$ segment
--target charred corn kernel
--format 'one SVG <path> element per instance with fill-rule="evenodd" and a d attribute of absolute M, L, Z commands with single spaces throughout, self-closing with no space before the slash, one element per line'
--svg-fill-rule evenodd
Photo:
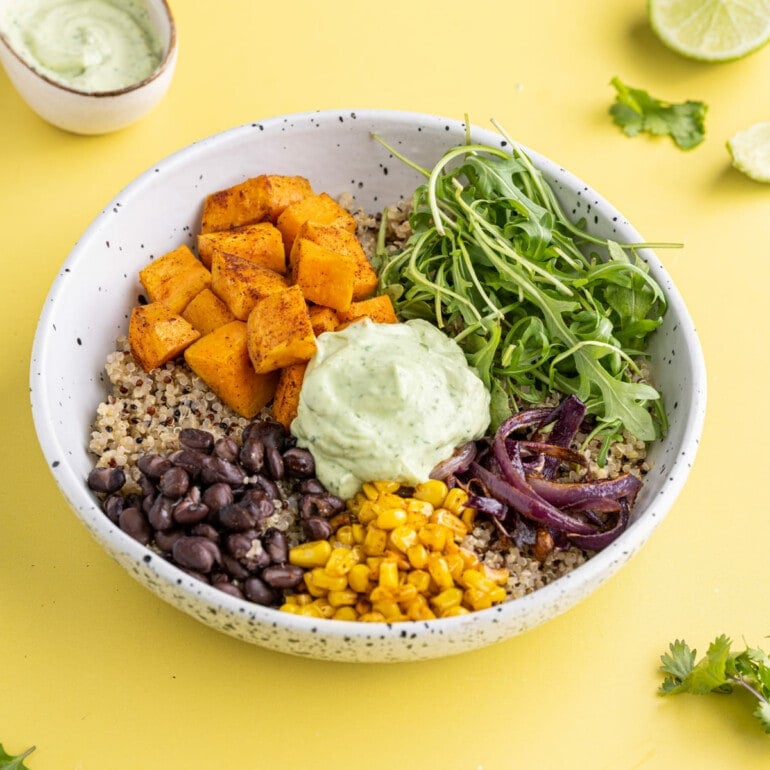
<path fill-rule="evenodd" d="M 292 604 L 300 606 L 308 604 L 312 602 L 313 598 L 310 594 L 306 593 L 297 593 L 285 596 L 285 604 Z"/>
<path fill-rule="evenodd" d="M 304 574 L 303 579 L 307 592 L 313 599 L 325 596 L 328 591 L 327 588 L 316 585 L 312 573 L 309 571 Z"/>
<path fill-rule="evenodd" d="M 324 571 L 328 574 L 334 576 L 346 576 L 350 569 L 361 561 L 358 554 L 350 548 L 339 547 L 332 550 L 324 567 Z"/>
<path fill-rule="evenodd" d="M 368 565 L 360 563 L 352 567 L 348 574 L 348 582 L 349 588 L 360 594 L 366 593 L 370 588 L 370 577 L 371 573 Z"/>
<path fill-rule="evenodd" d="M 383 554 L 387 546 L 387 539 L 388 535 L 386 531 L 374 526 L 369 526 L 362 544 L 366 554 L 370 556 L 374 556 Z"/>
<path fill-rule="evenodd" d="M 381 563 L 385 560 L 383 556 L 368 556 L 366 559 L 366 564 L 370 571 L 370 576 L 373 581 L 378 581 L 379 577 L 379 572 Z"/>
<path fill-rule="evenodd" d="M 392 494 L 397 492 L 401 486 L 400 482 L 380 480 L 372 483 L 380 494 Z"/>
<path fill-rule="evenodd" d="M 366 530 L 362 524 L 358 523 L 353 523 L 351 526 L 354 544 L 358 545 L 363 543 L 365 538 Z"/>
<path fill-rule="evenodd" d="M 306 584 L 308 582 L 317 588 L 324 589 L 327 591 L 334 590 L 338 591 L 343 590 L 348 587 L 348 581 L 346 575 L 339 576 L 330 574 L 323 568 L 318 567 L 311 570 L 310 573 L 306 573 Z"/>
<path fill-rule="evenodd" d="M 372 606 L 370 601 L 362 599 L 359 599 L 354 608 L 359 616 L 366 614 L 371 612 Z"/>
<path fill-rule="evenodd" d="M 362 485 L 361 491 L 367 500 L 372 501 L 377 500 L 379 496 L 379 492 L 374 482 L 367 482 Z"/>
<path fill-rule="evenodd" d="M 441 505 L 445 499 L 449 490 L 445 482 L 432 479 L 417 485 L 414 489 L 413 496 L 418 499 L 430 503 L 433 507 L 437 507 Z"/>
<path fill-rule="evenodd" d="M 377 526 L 381 529 L 386 530 L 392 530 L 406 523 L 407 519 L 407 513 L 405 509 L 401 507 L 392 507 L 388 506 L 380 509 L 376 521 Z"/>
<path fill-rule="evenodd" d="M 431 583 L 431 577 L 429 572 L 421 569 L 416 569 L 409 572 L 406 579 L 407 583 L 415 586 L 415 587 L 419 593 L 427 595 L 429 591 Z"/>
<path fill-rule="evenodd" d="M 433 512 L 433 506 L 426 501 L 417 500 L 413 498 L 406 499 L 407 523 L 416 527 L 422 526 L 428 522 Z"/>
<path fill-rule="evenodd" d="M 385 588 L 396 588 L 399 584 L 399 573 L 398 566 L 395 561 L 389 560 L 385 560 L 380 564 L 378 580 L 378 586 Z"/>
<path fill-rule="evenodd" d="M 464 571 L 460 582 L 467 587 L 489 592 L 498 585 L 477 569 L 469 569 Z"/>
<path fill-rule="evenodd" d="M 441 615 L 452 607 L 461 605 L 463 598 L 463 591 L 457 587 L 449 587 L 430 599 L 430 604 L 437 614 Z"/>
<path fill-rule="evenodd" d="M 418 536 L 420 542 L 432 551 L 443 551 L 449 538 L 451 538 L 451 533 L 447 528 L 440 524 L 430 522 L 419 529 Z"/>
<path fill-rule="evenodd" d="M 472 587 L 465 590 L 463 594 L 463 599 L 466 604 L 476 611 L 489 608 L 494 603 L 490 593 L 481 589 Z"/>
<path fill-rule="evenodd" d="M 467 506 L 464 507 L 460 516 L 463 522 L 470 532 L 474 528 L 477 515 L 476 509 Z"/>
<path fill-rule="evenodd" d="M 389 548 L 385 550 L 384 556 L 387 560 L 392 561 L 397 565 L 400 570 L 408 571 L 411 566 L 403 553 L 396 549 Z"/>
<path fill-rule="evenodd" d="M 317 540 L 300 544 L 291 548 L 289 552 L 289 562 L 293 565 L 306 568 L 321 567 L 325 565 L 328 559 L 332 549 L 331 543 L 325 540 Z"/>
<path fill-rule="evenodd" d="M 383 600 L 385 601 L 373 602 L 372 605 L 372 612 L 382 614 L 386 622 L 397 622 L 406 619 L 398 603 L 392 600 Z"/>
<path fill-rule="evenodd" d="M 509 579 L 510 573 L 508 569 L 504 568 L 495 568 L 485 564 L 483 566 L 483 572 L 486 577 L 500 585 L 505 585 Z"/>
<path fill-rule="evenodd" d="M 337 620 L 358 621 L 358 614 L 354 608 L 350 606 L 342 606 L 337 608 L 332 616 L 333 619 Z"/>
<path fill-rule="evenodd" d="M 428 572 L 440 590 L 447 589 L 454 586 L 454 580 L 446 560 L 441 554 L 432 553 L 428 558 Z"/>
<path fill-rule="evenodd" d="M 344 545 L 351 546 L 355 543 L 354 539 L 352 525 L 344 525 L 337 529 L 334 535 L 334 540 L 339 543 Z"/>
<path fill-rule="evenodd" d="M 358 596 L 357 592 L 349 588 L 341 590 L 330 590 L 327 595 L 326 599 L 331 606 L 337 608 L 343 606 L 354 606 L 358 600 Z"/>
<path fill-rule="evenodd" d="M 462 489 L 458 487 L 455 487 L 449 490 L 443 502 L 442 506 L 457 515 L 461 514 L 468 499 L 468 494 Z"/>
<path fill-rule="evenodd" d="M 466 569 L 474 569 L 480 565 L 480 561 L 477 555 L 471 550 L 461 546 L 458 551 L 459 554 L 462 558 Z"/>
<path fill-rule="evenodd" d="M 418 591 L 415 585 L 409 583 L 405 583 L 394 587 L 375 586 L 372 590 L 368 597 L 375 606 L 379 603 L 384 602 L 395 602 L 399 604 L 411 601 L 418 596 Z"/>
<path fill-rule="evenodd" d="M 418 537 L 417 532 L 413 527 L 406 525 L 401 525 L 391 530 L 389 537 L 389 543 L 394 547 L 400 551 L 406 553 L 409 548 L 417 542 Z"/>
<path fill-rule="evenodd" d="M 465 607 L 460 605 L 457 605 L 449 608 L 441 613 L 441 617 L 443 618 L 456 616 L 469 614 L 469 610 Z"/>
<path fill-rule="evenodd" d="M 419 595 L 405 605 L 405 612 L 409 620 L 423 620 L 434 619 L 436 616 L 432 609 L 431 609 L 425 596 Z"/>
<path fill-rule="evenodd" d="M 422 569 L 427 566 L 428 554 L 428 549 L 421 543 L 416 543 L 407 549 L 406 554 L 409 561 L 410 565 L 416 569 Z"/>
<path fill-rule="evenodd" d="M 287 612 L 291 614 L 300 614 L 301 607 L 294 603 L 286 602 L 279 607 L 280 611 Z"/>
<path fill-rule="evenodd" d="M 336 530 L 340 527 L 345 526 L 350 524 L 351 520 L 351 516 L 349 512 L 346 511 L 339 513 L 329 519 L 329 522 L 333 529 Z"/>
<path fill-rule="evenodd" d="M 305 616 L 313 617 L 318 618 L 322 618 L 325 616 L 318 607 L 313 603 L 306 605 L 298 608 L 297 614 Z"/>
<path fill-rule="evenodd" d="M 460 517 L 445 508 L 436 508 L 431 517 L 431 522 L 442 525 L 451 530 L 453 534 L 462 538 L 466 536 L 468 532 L 466 525 L 462 521 Z"/>
<path fill-rule="evenodd" d="M 461 577 L 465 568 L 465 565 L 462 556 L 458 553 L 446 553 L 444 558 L 454 581 L 457 582 Z"/>
<path fill-rule="evenodd" d="M 385 622 L 386 619 L 384 614 L 378 611 L 371 610 L 371 611 L 364 613 L 360 614 L 358 620 L 362 622 Z"/>
<path fill-rule="evenodd" d="M 377 518 L 377 510 L 370 500 L 366 499 L 361 505 L 359 509 L 355 512 L 358 519 L 361 524 L 365 525 Z"/>
<path fill-rule="evenodd" d="M 309 607 L 313 606 L 317 609 L 321 616 L 325 618 L 331 618 L 336 608 L 332 606 L 327 597 L 320 597 L 313 601 L 311 605 L 305 605 Z"/>

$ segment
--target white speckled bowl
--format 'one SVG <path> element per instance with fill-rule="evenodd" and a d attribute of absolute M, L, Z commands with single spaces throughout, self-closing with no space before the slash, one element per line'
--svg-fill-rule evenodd
<path fill-rule="evenodd" d="M 49 123 L 69 132 L 86 135 L 104 134 L 124 128 L 146 115 L 164 96 L 172 81 L 177 59 L 177 40 L 174 19 L 166 0 L 141 0 L 147 9 L 149 20 L 156 31 L 163 47 L 163 54 L 160 64 L 150 76 L 123 89 L 103 92 L 84 92 L 55 82 L 34 69 L 18 54 L 4 37 L 0 34 L 0 61 L 13 85 L 32 110 Z M 0 0 L 0 15 L 9 4 L 12 0 Z"/>
<path fill-rule="evenodd" d="M 340 661 L 404 661 L 444 656 L 485 646 L 528 630 L 569 609 L 609 578 L 643 545 L 671 507 L 686 480 L 694 459 L 704 418 L 706 377 L 700 346 L 691 320 L 675 286 L 653 252 L 643 255 L 668 297 L 669 311 L 653 342 L 653 369 L 666 398 L 670 429 L 666 438 L 651 449 L 654 466 L 639 497 L 630 527 L 612 545 L 565 577 L 527 597 L 484 611 L 450 619 L 389 625 L 311 619 L 282 613 L 233 598 L 192 578 L 144 548 L 109 522 L 84 482 L 93 462 L 86 450 L 94 408 L 104 395 L 103 364 L 118 335 L 125 332 L 129 310 L 140 291 L 137 272 L 150 258 L 185 242 L 193 244 L 205 194 L 262 173 L 307 175 L 315 189 L 337 194 L 350 191 L 367 210 L 376 210 L 410 194 L 421 178 L 385 151 L 370 135 L 374 131 L 419 163 L 432 167 L 445 149 L 464 140 L 464 124 L 447 118 L 409 113 L 361 110 L 290 115 L 242 126 L 195 143 L 158 163 L 125 188 L 98 216 L 70 253 L 48 295 L 36 334 L 31 365 L 31 394 L 34 420 L 46 460 L 63 493 L 87 529 L 126 570 L 158 596 L 209 625 L 242 640 L 287 653 Z M 580 180 L 551 161 L 533 152 L 532 158 L 554 185 L 567 210 L 590 216 L 593 230 L 626 242 L 642 239 L 618 211 Z M 501 138 L 496 132 L 473 128 L 473 140 L 499 145 Z"/>

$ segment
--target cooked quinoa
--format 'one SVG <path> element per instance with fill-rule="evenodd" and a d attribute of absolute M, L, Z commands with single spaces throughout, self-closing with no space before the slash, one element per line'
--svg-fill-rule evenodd
<path fill-rule="evenodd" d="M 238 440 L 243 430 L 251 421 L 241 417 L 223 403 L 187 366 L 181 357 L 147 374 L 132 358 L 126 337 L 121 337 L 105 363 L 106 399 L 97 406 L 89 447 L 97 467 L 122 467 L 126 474 L 125 492 L 139 492 L 140 472 L 135 464 L 142 454 L 167 454 L 179 449 L 179 431 L 185 427 L 208 431 L 217 438 L 226 436 Z M 511 573 L 505 590 L 509 599 L 521 598 L 567 574 L 586 561 L 592 555 L 576 547 L 553 548 L 541 559 L 530 546 L 517 547 L 509 538 L 502 537 L 493 524 L 484 517 L 477 517 L 477 524 L 462 543 L 491 567 L 506 567 Z M 589 467 L 573 475 L 572 481 L 587 475 L 596 478 L 613 478 L 626 471 L 641 477 L 648 471 L 645 443 L 624 433 L 623 440 L 613 443 L 603 466 L 597 462 L 599 442 L 592 442 L 585 451 Z M 388 209 L 385 235 L 389 250 L 399 249 L 409 235 L 408 215 L 412 204 L 403 201 Z M 355 214 L 359 224 L 358 236 L 370 257 L 375 250 L 383 218 L 354 209 L 352 196 L 342 196 L 339 201 Z M 287 533 L 292 544 L 299 540 L 301 531 L 295 501 L 288 500 L 279 505 L 269 524 Z"/>

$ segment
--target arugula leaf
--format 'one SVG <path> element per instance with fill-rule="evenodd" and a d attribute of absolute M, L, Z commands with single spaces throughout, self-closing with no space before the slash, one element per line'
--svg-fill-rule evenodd
<path fill-rule="evenodd" d="M 670 135 L 674 142 L 683 150 L 691 149 L 701 143 L 705 137 L 705 116 L 708 108 L 703 102 L 690 100 L 680 103 L 670 103 L 658 99 L 643 90 L 630 87 L 615 77 L 610 81 L 616 90 L 616 98 L 609 111 L 615 123 L 621 127 L 628 136 L 635 136 L 643 131 L 655 135 Z"/>
<path fill-rule="evenodd" d="M 543 403 L 555 392 L 577 395 L 599 422 L 599 430 L 615 436 L 622 425 L 640 440 L 652 440 L 665 432 L 665 418 L 658 391 L 640 380 L 635 358 L 643 356 L 649 335 L 661 324 L 667 301 L 636 250 L 653 244 L 624 244 L 590 234 L 583 221 L 575 223 L 565 213 L 554 192 L 527 154 L 501 130 L 511 149 L 469 143 L 448 150 L 432 170 L 420 168 L 380 138 L 374 137 L 397 157 L 428 178 L 413 195 L 412 235 L 402 251 L 377 258 L 381 292 L 389 294 L 401 319 L 420 318 L 431 321 L 457 341 L 493 396 L 492 427 L 496 427 L 521 403 Z"/>
<path fill-rule="evenodd" d="M 731 649 L 732 641 L 725 635 L 720 635 L 710 644 L 705 656 L 696 662 L 697 653 L 682 640 L 677 640 L 669 645 L 669 652 L 662 655 L 660 671 L 666 675 L 658 691 L 663 694 L 689 693 L 699 695 L 711 693 L 731 693 L 735 687 L 742 687 L 758 700 L 758 705 L 754 713 L 765 732 L 770 733 L 770 657 L 760 648 L 747 648 L 738 654 Z"/>
<path fill-rule="evenodd" d="M 19 755 L 9 755 L 4 749 L 2 744 L 0 744 L 0 769 L 5 770 L 28 770 L 22 761 L 35 750 L 35 746 L 29 747 L 26 751 Z"/>

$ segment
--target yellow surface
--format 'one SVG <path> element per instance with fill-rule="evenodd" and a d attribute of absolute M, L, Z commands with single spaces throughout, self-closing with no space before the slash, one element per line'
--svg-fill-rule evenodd
<path fill-rule="evenodd" d="M 0 72 L 0 252 L 3 269 L 0 450 L 0 740 L 14 754 L 35 743 L 29 770 L 284 768 L 495 770 L 502 768 L 757 768 L 770 766 L 770 741 L 751 717 L 752 702 L 743 696 L 659 698 L 657 664 L 669 641 L 682 635 L 701 651 L 718 632 L 755 645 L 769 645 L 767 439 L 770 433 L 767 295 L 770 284 L 770 190 L 731 171 L 724 141 L 739 129 L 770 117 L 767 94 L 770 47 L 736 63 L 704 66 L 663 49 L 647 27 L 643 0 L 435 1 L 261 3 L 253 0 L 177 1 L 174 6 L 181 44 L 177 75 L 167 98 L 142 122 L 120 133 L 93 139 L 67 135 L 32 115 Z M 676 506 L 642 552 L 596 594 L 560 618 L 508 642 L 459 657 L 413 664 L 358 666 L 307 661 L 251 647 L 210 630 L 150 595 L 99 548 L 61 499 L 38 448 L 28 407 L 28 358 L 39 309 L 60 265 L 86 225 L 127 182 L 172 151 L 219 130 L 286 112 L 345 107 L 421 110 L 485 122 L 494 115 L 521 141 L 560 161 L 615 203 L 649 240 L 683 241 L 686 248 L 659 254 L 680 288 L 699 329 L 709 369 L 709 409 L 698 461 Z M 701 99 L 709 104 L 707 141 L 691 152 L 680 152 L 668 139 L 626 138 L 607 116 L 613 75 L 670 100 Z"/>

